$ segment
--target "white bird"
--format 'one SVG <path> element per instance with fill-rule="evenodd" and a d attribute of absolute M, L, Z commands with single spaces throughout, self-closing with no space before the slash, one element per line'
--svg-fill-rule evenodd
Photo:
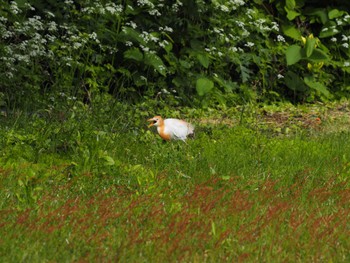
<path fill-rule="evenodd" d="M 156 126 L 157 130 L 162 139 L 169 141 L 170 140 L 180 140 L 185 141 L 187 137 L 194 134 L 194 129 L 193 125 L 185 121 L 177 119 L 164 119 L 160 116 L 156 116 L 152 118 L 147 120 L 147 121 L 151 122 L 149 126 L 147 127 Z"/>

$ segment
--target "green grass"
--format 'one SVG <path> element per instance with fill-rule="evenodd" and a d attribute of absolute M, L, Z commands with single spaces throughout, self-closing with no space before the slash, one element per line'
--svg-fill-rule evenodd
<path fill-rule="evenodd" d="M 350 134 L 347 130 L 334 131 L 334 123 L 324 124 L 333 126 L 332 132 L 314 132 L 298 129 L 294 133 L 286 135 L 271 133 L 269 129 L 260 129 L 258 123 L 231 126 L 225 125 L 197 124 L 196 139 L 185 142 L 163 143 L 156 134 L 143 128 L 145 124 L 132 125 L 121 120 L 109 121 L 93 114 L 84 113 L 86 118 L 79 118 L 79 114 L 72 114 L 63 120 L 35 116 L 4 119 L 1 131 L 0 171 L 1 176 L 0 185 L 0 258 L 2 262 L 86 261 L 157 262 L 179 261 L 192 262 L 249 261 L 324 262 L 349 262 L 350 230 L 349 226 L 350 214 Z"/>

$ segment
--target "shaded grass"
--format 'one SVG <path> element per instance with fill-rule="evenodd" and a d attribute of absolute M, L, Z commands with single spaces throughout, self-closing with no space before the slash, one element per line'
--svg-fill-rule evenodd
<path fill-rule="evenodd" d="M 135 262 L 194 261 L 207 262 L 230 261 L 285 261 L 289 262 L 326 261 L 347 262 L 350 258 L 349 249 L 350 189 L 349 185 L 350 163 L 349 132 L 314 134 L 302 132 L 289 136 L 276 136 L 243 126 L 198 126 L 196 138 L 187 142 L 164 143 L 151 132 L 141 129 L 130 131 L 109 129 L 102 125 L 95 125 L 88 119 L 78 125 L 68 120 L 60 128 L 60 132 L 56 132 L 57 124 L 40 120 L 41 125 L 2 131 L 1 179 L 0 254 L 3 262 L 36 261 L 128 261 Z M 70 132 L 63 136 L 62 131 Z"/>

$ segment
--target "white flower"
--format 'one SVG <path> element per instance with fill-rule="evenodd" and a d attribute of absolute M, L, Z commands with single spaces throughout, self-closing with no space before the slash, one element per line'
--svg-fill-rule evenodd
<path fill-rule="evenodd" d="M 132 28 L 135 29 L 137 28 L 137 24 L 135 22 L 131 21 L 129 22 L 131 23 L 129 23 Z"/>
<path fill-rule="evenodd" d="M 169 33 L 173 32 L 173 29 L 171 27 L 165 26 L 164 31 L 171 32 Z"/>
<path fill-rule="evenodd" d="M 154 42 L 158 42 L 159 40 L 160 39 L 156 37 L 151 34 L 150 35 L 150 40 Z"/>
<path fill-rule="evenodd" d="M 277 37 L 277 41 L 280 42 L 285 42 L 285 38 L 283 36 L 279 35 Z"/>
<path fill-rule="evenodd" d="M 47 16 L 50 17 L 55 17 L 55 16 L 52 12 L 48 11 L 46 11 Z"/>
<path fill-rule="evenodd" d="M 346 48 L 350 47 L 349 46 L 349 44 L 347 43 L 343 43 L 342 46 Z"/>
<path fill-rule="evenodd" d="M 133 45 L 134 44 L 130 41 L 126 41 L 125 44 L 126 46 L 130 46 L 129 47 Z"/>
<path fill-rule="evenodd" d="M 279 79 L 283 79 L 285 77 L 281 74 L 278 74 L 277 77 Z"/>
<path fill-rule="evenodd" d="M 64 3 L 68 5 L 74 4 L 74 1 L 70 0 L 65 0 Z"/>
<path fill-rule="evenodd" d="M 48 30 L 51 31 L 57 31 L 57 26 L 56 22 L 52 21 L 51 20 L 48 24 Z"/>
<path fill-rule="evenodd" d="M 9 71 L 8 70 L 5 74 L 7 78 L 12 79 L 13 77 L 13 73 Z"/>
<path fill-rule="evenodd" d="M 279 31 L 279 27 L 277 23 L 276 22 L 272 22 L 272 28 L 271 26 L 272 30 Z"/>
<path fill-rule="evenodd" d="M 161 16 L 161 13 L 156 9 L 152 9 L 154 10 L 150 10 L 148 13 L 153 16 Z"/>
<path fill-rule="evenodd" d="M 21 11 L 18 7 L 17 2 L 13 1 L 10 3 L 10 9 L 12 13 L 12 14 L 17 15 L 15 14 L 21 13 Z"/>
<path fill-rule="evenodd" d="M 95 40 L 97 39 L 97 34 L 95 32 L 91 32 L 93 33 L 89 34 L 89 38 Z"/>
<path fill-rule="evenodd" d="M 338 26 L 339 26 L 343 25 L 343 21 L 342 21 L 338 19 L 337 18 L 336 22 Z"/>
<path fill-rule="evenodd" d="M 170 92 L 164 88 L 160 91 L 164 94 L 170 94 Z"/>
<path fill-rule="evenodd" d="M 220 5 L 220 7 L 221 11 L 225 12 L 229 12 L 229 8 L 228 7 L 224 5 Z"/>
<path fill-rule="evenodd" d="M 343 66 L 345 67 L 349 67 L 350 66 L 350 62 L 346 61 L 346 63 L 345 61 Z"/>
<path fill-rule="evenodd" d="M 150 49 L 149 48 L 142 45 L 140 45 L 141 49 L 145 52 L 149 52 Z"/>
<path fill-rule="evenodd" d="M 76 41 L 73 45 L 74 50 L 75 49 L 79 49 L 82 45 L 81 43 L 77 42 Z"/>
<path fill-rule="evenodd" d="M 248 42 L 244 45 L 247 47 L 253 47 L 254 45 L 254 43 L 250 42 Z"/>
<path fill-rule="evenodd" d="M 332 42 L 337 42 L 337 38 L 333 37 L 331 39 Z"/>

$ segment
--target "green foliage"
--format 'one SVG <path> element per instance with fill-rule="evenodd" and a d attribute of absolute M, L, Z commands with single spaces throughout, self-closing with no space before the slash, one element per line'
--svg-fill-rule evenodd
<path fill-rule="evenodd" d="M 349 32 L 350 16 L 347 11 L 350 4 L 339 1 L 336 1 L 331 5 L 324 2 L 296 0 L 286 1 L 276 0 L 271 2 L 270 8 L 278 13 L 280 17 L 286 17 L 281 19 L 282 29 L 284 35 L 290 38 L 293 42 L 297 41 L 299 43 L 291 43 L 286 51 L 286 59 L 288 67 L 288 72 L 294 72 L 299 78 L 305 80 L 305 84 L 308 88 L 300 88 L 298 94 L 307 98 L 315 98 L 314 94 L 322 99 L 336 98 L 347 97 L 348 76 L 349 42 L 348 34 Z M 296 89 L 291 85 L 290 80 L 286 78 L 286 85 L 295 92 Z M 312 83 L 309 81 L 312 77 Z"/>
<path fill-rule="evenodd" d="M 257 99 L 271 101 L 290 99 L 301 101 L 324 100 L 346 96 L 348 92 L 349 34 L 350 16 L 347 11 L 348 4 L 337 2 L 332 6 L 323 2 L 295 0 L 249 1 L 142 1 L 68 1 L 60 2 L 36 0 L 28 4 L 21 1 L 3 2 L 0 11 L 0 75 L 5 105 L 11 108 L 21 107 L 40 108 L 47 106 L 47 97 L 62 93 L 76 97 L 79 101 L 90 102 L 92 97 L 99 93 L 111 93 L 116 99 L 133 103 L 145 100 L 157 100 L 160 94 L 173 93 L 173 96 L 162 96 L 167 105 L 218 106 L 230 106 Z M 320 89 L 306 84 L 307 89 L 300 89 L 296 94 L 293 88 L 291 93 L 282 87 L 290 87 L 284 76 L 289 72 L 293 72 L 303 80 L 310 75 L 329 91 L 320 93 Z M 197 84 L 204 78 L 215 85 Z"/>
<path fill-rule="evenodd" d="M 274 105 L 259 108 L 248 104 L 246 109 L 206 110 L 187 109 L 187 118 L 196 125 L 196 136 L 193 140 L 164 142 L 155 134 L 147 130 L 143 114 L 148 110 L 145 105 L 137 107 L 113 102 L 111 98 L 95 98 L 91 107 L 62 96 L 64 102 L 54 101 L 53 110 L 27 115 L 1 116 L 0 137 L 0 208 L 1 260 L 5 262 L 20 261 L 93 261 L 97 259 L 128 261 L 215 261 L 237 261 L 244 257 L 256 261 L 281 261 L 288 260 L 311 261 L 316 258 L 329 261 L 340 261 L 347 257 L 349 242 L 348 231 L 344 231 L 349 221 L 348 204 L 350 166 L 348 141 L 349 127 L 348 104 L 338 105 L 340 110 L 327 119 L 334 109 L 319 106 L 295 108 L 290 103 L 281 108 Z M 309 131 L 303 126 L 317 116 L 321 116 L 323 133 L 315 129 Z M 284 116 L 288 130 L 279 131 L 272 125 L 280 125 Z M 343 112 L 343 123 L 333 119 Z M 336 245 L 336 251 L 330 250 L 330 242 Z M 304 124 L 297 123 L 305 113 Z"/>

